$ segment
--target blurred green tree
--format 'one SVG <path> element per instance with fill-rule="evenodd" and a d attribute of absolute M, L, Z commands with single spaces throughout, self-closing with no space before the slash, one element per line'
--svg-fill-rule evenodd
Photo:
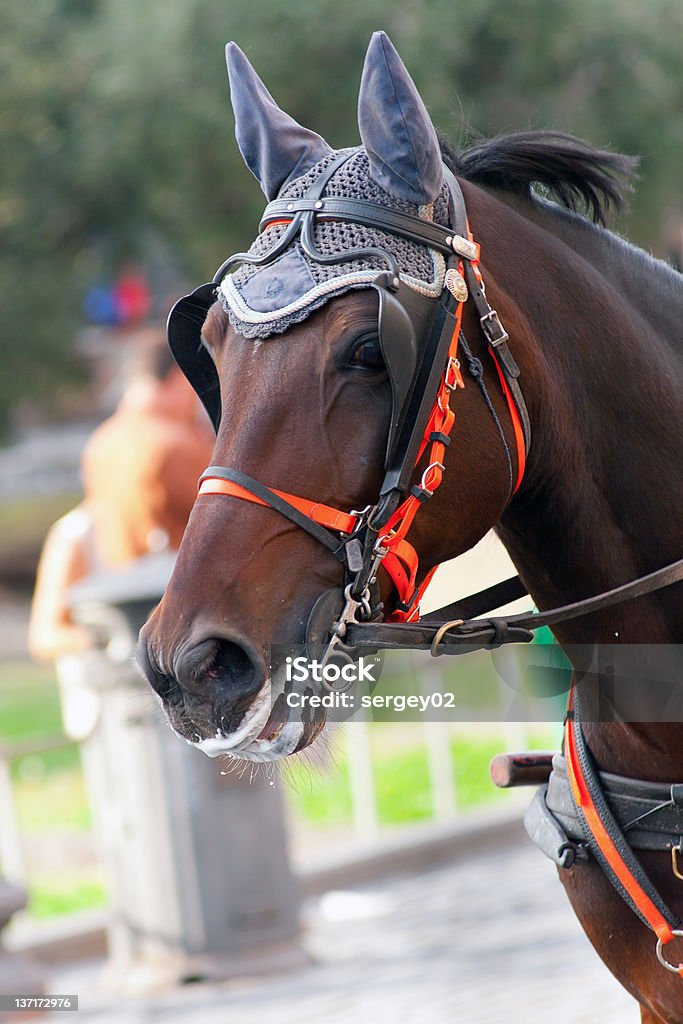
<path fill-rule="evenodd" d="M 679 171 L 683 149 L 683 80 L 680 70 L 683 7 L 678 0 L 601 0 L 477 0 L 473 3 L 361 0 L 190 0 L 146 0 L 142 5 L 112 0 L 41 0 L 41 4 L 4 4 L 0 9 L 0 152 L 0 288 L 3 298 L 0 336 L 4 366 L 0 382 L 0 429 L 8 425 L 14 404 L 25 395 L 45 404 L 76 372 L 73 343 L 85 287 L 130 260 L 172 268 L 177 279 L 204 280 L 227 253 L 250 240 L 263 200 L 245 169 L 233 142 L 222 47 L 232 37 L 244 48 L 280 104 L 337 147 L 357 141 L 355 105 L 362 58 L 371 32 L 380 26 L 390 33 L 419 85 L 435 121 L 455 143 L 465 137 L 469 123 L 485 134 L 529 126 L 571 130 L 595 143 L 643 155 L 642 178 L 628 234 L 648 246 L 658 243 L 663 208 L 683 209 Z"/>

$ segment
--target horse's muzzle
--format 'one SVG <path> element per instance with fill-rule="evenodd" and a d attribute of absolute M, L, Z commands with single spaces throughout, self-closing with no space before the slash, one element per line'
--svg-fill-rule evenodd
<path fill-rule="evenodd" d="M 172 726 L 183 738 L 196 742 L 222 735 L 227 736 L 240 730 L 244 719 L 266 680 L 267 672 L 264 660 L 248 645 L 228 637 L 210 637 L 192 645 L 184 645 L 171 655 L 169 667 L 156 655 L 154 645 L 143 635 L 140 641 L 137 658 L 144 675 L 159 697 Z"/>

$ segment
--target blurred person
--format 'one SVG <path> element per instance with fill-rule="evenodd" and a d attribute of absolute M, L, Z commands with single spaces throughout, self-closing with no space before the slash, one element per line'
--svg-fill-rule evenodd
<path fill-rule="evenodd" d="M 114 414 L 95 430 L 85 448 L 83 459 L 85 502 L 93 521 L 97 551 L 104 566 L 116 568 L 151 552 L 167 549 L 177 550 L 196 496 L 197 479 L 210 460 L 213 438 L 209 421 L 194 392 L 175 362 L 166 344 L 157 339 L 155 343 L 141 346 L 134 357 L 123 396 Z"/>
<path fill-rule="evenodd" d="M 97 569 L 91 517 L 83 503 L 56 521 L 46 535 L 39 561 L 31 609 L 28 638 L 29 653 L 37 660 L 49 660 L 80 653 L 92 645 L 90 632 L 71 621 L 67 598 L 70 587 Z"/>
<path fill-rule="evenodd" d="M 83 502 L 56 522 L 46 536 L 38 567 L 29 625 L 28 648 L 35 660 L 55 660 L 62 698 L 65 729 L 74 739 L 86 736 L 91 716 L 87 710 L 93 699 L 86 694 L 87 652 L 96 642 L 91 632 L 72 621 L 69 606 L 69 590 L 74 584 L 93 573 L 120 569 L 149 553 L 177 550 L 195 498 L 197 478 L 210 460 L 213 441 L 209 420 L 187 381 L 175 363 L 161 332 L 156 333 L 133 351 L 123 395 L 114 414 L 96 429 L 86 445 L 82 463 L 85 497 Z"/>

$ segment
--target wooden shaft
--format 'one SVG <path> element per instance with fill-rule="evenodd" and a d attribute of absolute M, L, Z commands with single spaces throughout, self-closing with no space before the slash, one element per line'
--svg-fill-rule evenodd
<path fill-rule="evenodd" d="M 492 782 L 499 788 L 509 788 L 518 786 L 543 784 L 548 781 L 552 768 L 553 751 L 532 751 L 528 752 L 496 755 L 491 762 L 489 770 Z"/>

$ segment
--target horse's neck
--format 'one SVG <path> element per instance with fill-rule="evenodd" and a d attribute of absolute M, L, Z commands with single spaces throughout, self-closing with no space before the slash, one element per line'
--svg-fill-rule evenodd
<path fill-rule="evenodd" d="M 615 587 L 683 556 L 683 524 L 680 514 L 683 474 L 680 446 L 683 420 L 683 362 L 668 312 L 656 321 L 656 301 L 648 300 L 647 317 L 638 299 L 656 265 L 641 264 L 636 253 L 628 289 L 628 247 L 599 232 L 583 232 L 562 219 L 560 235 L 530 225 L 527 238 L 519 218 L 513 213 L 517 251 L 531 253 L 523 276 L 495 263 L 494 278 L 523 313 L 532 333 L 531 345 L 541 347 L 544 359 L 537 361 L 528 376 L 543 393 L 528 396 L 533 407 L 533 441 L 527 481 L 501 521 L 499 532 L 540 608 L 552 607 Z M 563 644 L 606 643 L 674 643 L 683 631 L 683 610 L 679 587 L 559 626 L 556 633 Z M 665 754 L 660 768 L 647 767 L 655 737 L 661 738 L 661 726 L 598 726 L 589 730 L 590 742 L 604 767 L 658 777 L 679 766 Z M 655 281 L 651 290 L 670 293 L 671 280 Z M 525 352 L 520 352 L 523 390 L 525 379 Z M 584 257 L 580 248 L 582 233 L 589 239 Z M 679 751 L 681 726 L 672 727 Z M 674 299 L 683 307 L 680 288 Z"/>
<path fill-rule="evenodd" d="M 593 265 L 598 272 L 610 280 L 621 295 L 625 296 L 644 319 L 671 340 L 673 346 L 681 353 L 681 324 L 683 320 L 683 276 L 666 263 L 653 257 L 611 232 L 603 230 L 582 217 L 542 200 L 530 202 L 513 198 L 511 205 L 524 214 L 528 220 L 548 231 Z"/>

